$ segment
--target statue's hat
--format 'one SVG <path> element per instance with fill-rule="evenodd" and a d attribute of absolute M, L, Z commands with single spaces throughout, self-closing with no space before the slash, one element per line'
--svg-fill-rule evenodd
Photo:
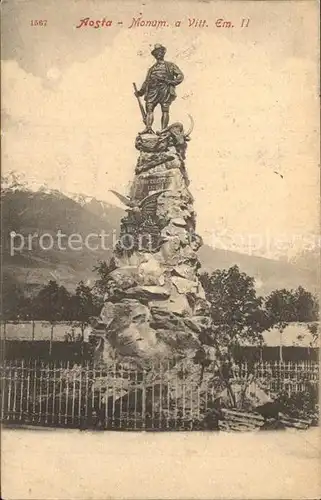
<path fill-rule="evenodd" d="M 151 52 L 152 55 L 155 55 L 156 52 L 161 51 L 165 53 L 166 53 L 166 49 L 163 45 L 159 44 L 155 44 L 153 50 Z"/>

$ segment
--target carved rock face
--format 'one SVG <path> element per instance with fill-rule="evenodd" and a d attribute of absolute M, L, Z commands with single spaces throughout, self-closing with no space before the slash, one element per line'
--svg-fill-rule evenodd
<path fill-rule="evenodd" d="M 108 321 L 108 331 L 107 336 L 109 344 L 122 356 L 144 356 L 153 351 L 157 343 L 156 332 L 149 326 L 149 321 L 151 316 L 149 308 L 138 301 L 139 300 L 126 299 L 121 302 L 111 306 L 107 303 L 104 307 L 102 313 L 102 318 Z"/>
<path fill-rule="evenodd" d="M 149 303 L 149 306 L 153 312 L 158 311 L 172 313 L 178 316 L 188 316 L 192 314 L 192 310 L 186 296 L 178 293 L 174 286 L 169 297 L 167 300 L 154 300 Z"/>
<path fill-rule="evenodd" d="M 122 219 L 121 236 L 133 236 L 134 246 L 129 251 L 118 245 L 114 253 L 116 269 L 109 274 L 106 302 L 101 312 L 101 317 L 96 330 L 100 336 L 104 333 L 106 347 L 105 354 L 111 349 L 119 355 L 139 359 L 151 359 L 161 356 L 167 357 L 181 355 L 190 356 L 200 348 L 202 336 L 210 326 L 209 306 L 197 275 L 200 264 L 196 252 L 202 244 L 202 240 L 195 232 L 195 213 L 193 209 L 193 198 L 188 188 L 189 183 L 183 159 L 185 154 L 186 140 L 182 124 L 177 122 L 158 134 L 143 134 L 138 136 L 135 144 L 140 153 L 129 195 L 136 207 L 135 211 L 129 210 L 128 215 Z M 151 246 L 143 243 L 142 235 L 150 236 Z M 106 328 L 101 330 L 101 323 Z"/>
<path fill-rule="evenodd" d="M 198 290 L 199 286 L 198 282 L 177 276 L 173 276 L 171 279 L 172 282 L 176 288 L 178 292 L 178 293 L 186 295 L 187 294 L 198 294 Z"/>
<path fill-rule="evenodd" d="M 124 267 L 116 269 L 110 273 L 109 277 L 112 283 L 113 282 L 118 289 L 125 290 L 138 284 L 138 267 L 134 266 L 127 267 Z"/>
<path fill-rule="evenodd" d="M 198 297 L 195 302 L 194 310 L 194 314 L 196 315 L 207 316 L 209 317 L 210 312 L 210 308 L 209 304 L 205 298 L 205 294 L 204 293 L 204 297 Z"/>
<path fill-rule="evenodd" d="M 177 265 L 173 267 L 173 274 L 186 279 L 194 281 L 196 280 L 195 269 L 194 267 L 185 263 L 183 263 Z"/>
<path fill-rule="evenodd" d="M 181 261 L 180 250 L 180 245 L 181 245 L 179 236 L 175 236 L 171 238 L 163 238 L 163 243 L 159 251 L 156 255 L 158 254 L 163 263 L 169 266 L 176 265 Z"/>
<path fill-rule="evenodd" d="M 109 328 L 116 315 L 115 306 L 114 304 L 110 302 L 106 302 L 103 307 L 102 311 L 101 312 L 101 319 L 106 326 L 106 328 Z"/>
<path fill-rule="evenodd" d="M 130 288 L 126 290 L 126 296 L 145 301 L 153 300 L 155 298 L 165 299 L 169 297 L 170 293 L 165 286 L 135 286 L 137 287 Z"/>
<path fill-rule="evenodd" d="M 115 264 L 117 268 L 121 267 L 134 266 L 138 267 L 141 263 L 147 262 L 147 254 L 142 252 L 125 252 L 123 251 L 118 253 L 114 252 L 114 258 Z"/>
<path fill-rule="evenodd" d="M 191 242 L 191 247 L 193 251 L 197 252 L 199 248 L 203 245 L 203 241 L 201 237 L 199 235 L 195 234 L 194 234 L 192 239 Z"/>
<path fill-rule="evenodd" d="M 173 223 L 173 221 L 169 221 L 171 222 L 161 231 L 161 236 L 163 239 L 165 241 L 173 237 L 178 237 L 181 243 L 186 244 L 189 242 L 189 234 L 185 227 L 183 226 L 178 226 Z"/>
<path fill-rule="evenodd" d="M 202 329 L 208 329 L 210 326 L 210 320 L 209 316 L 191 316 L 193 317 L 185 318 L 185 322 L 187 326 L 189 326 L 192 330 L 197 332 L 200 333 L 204 330 Z"/>
<path fill-rule="evenodd" d="M 149 255 L 147 261 L 141 264 L 138 268 L 139 278 L 139 282 L 144 285 L 159 285 L 161 286 L 165 284 L 165 278 L 164 280 L 163 270 L 159 262 L 153 255 Z"/>

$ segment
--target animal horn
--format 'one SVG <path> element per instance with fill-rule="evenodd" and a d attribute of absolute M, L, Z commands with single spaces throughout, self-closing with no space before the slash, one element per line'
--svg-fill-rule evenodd
<path fill-rule="evenodd" d="M 188 116 L 190 120 L 190 126 L 188 130 L 185 134 L 185 137 L 189 136 L 192 132 L 194 128 L 194 122 L 193 118 L 189 113 Z"/>

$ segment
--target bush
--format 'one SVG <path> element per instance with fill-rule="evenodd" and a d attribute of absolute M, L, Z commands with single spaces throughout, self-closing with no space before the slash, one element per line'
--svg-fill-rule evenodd
<path fill-rule="evenodd" d="M 286 392 L 281 392 L 278 396 L 277 400 L 279 403 L 284 413 L 294 418 L 311 419 L 313 424 L 316 425 L 318 424 L 319 416 L 319 406 L 318 401 L 319 397 L 318 390 L 318 386 L 311 384 L 307 388 L 307 390 L 294 393 L 289 396 Z"/>

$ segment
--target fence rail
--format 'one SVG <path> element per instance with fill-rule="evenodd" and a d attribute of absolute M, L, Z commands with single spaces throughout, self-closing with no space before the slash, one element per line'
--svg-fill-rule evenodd
<path fill-rule="evenodd" d="M 70 363 L 50 363 L 15 361 L 5 363 L 1 369 L 1 417 L 3 422 L 61 427 L 118 429 L 127 430 L 145 429 L 152 430 L 183 430 L 204 428 L 207 415 L 215 406 L 218 395 L 226 389 L 215 369 L 202 372 L 199 366 L 185 360 L 180 362 L 166 361 L 143 368 L 138 368 L 131 363 L 121 363 L 115 362 L 102 366 L 91 363 L 74 364 Z M 305 361 L 303 362 L 263 362 L 251 366 L 246 362 L 233 367 L 229 382 L 246 394 L 260 398 L 264 394 L 275 394 L 284 390 L 290 395 L 318 384 L 319 373 L 317 362 Z"/>

